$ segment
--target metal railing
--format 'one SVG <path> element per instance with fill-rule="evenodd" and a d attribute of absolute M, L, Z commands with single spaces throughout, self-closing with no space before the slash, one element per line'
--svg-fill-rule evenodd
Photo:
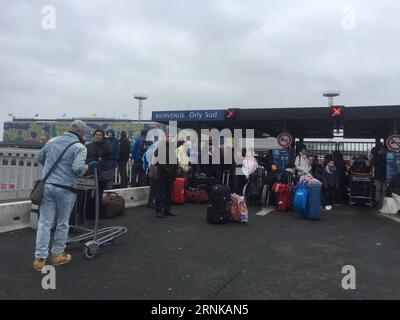
<path fill-rule="evenodd" d="M 371 156 L 371 149 L 375 146 L 376 142 L 366 142 L 350 141 L 340 142 L 328 141 L 330 142 L 322 141 L 303 141 L 308 150 L 308 155 L 311 157 L 317 155 L 319 159 L 324 159 L 325 156 L 329 154 L 333 155 L 333 152 L 338 151 L 343 155 L 344 160 L 352 161 L 354 157 L 361 155 L 367 156 L 369 159 Z"/>
<path fill-rule="evenodd" d="M 8 148 L 0 148 L 0 201 L 28 198 L 35 181 L 41 177 L 43 168 L 38 161 L 38 156 L 39 150 L 20 149 Z M 131 183 L 132 160 L 128 160 L 127 167 L 128 182 Z M 118 184 L 122 181 L 117 168 L 116 167 L 114 177 L 114 183 Z"/>
<path fill-rule="evenodd" d="M 369 159 L 371 156 L 371 150 L 375 147 L 376 143 L 374 142 L 338 142 L 338 148 L 337 150 L 341 152 L 343 155 L 345 160 L 353 160 L 353 158 L 358 156 L 360 155 L 364 155 L 368 157 Z"/>
<path fill-rule="evenodd" d="M 37 155 L 38 157 L 39 150 L 17 149 L 7 149 L 0 149 L 0 192 L 22 192 L 24 191 L 29 192 L 32 188 L 34 181 L 40 177 L 43 168 L 39 165 Z"/>
<path fill-rule="evenodd" d="M 337 142 L 333 142 L 315 141 L 305 141 L 304 143 L 308 150 L 308 155 L 311 157 L 315 157 L 313 156 L 317 155 L 319 159 L 323 159 L 327 154 L 332 154 L 333 152 L 337 150 Z"/>

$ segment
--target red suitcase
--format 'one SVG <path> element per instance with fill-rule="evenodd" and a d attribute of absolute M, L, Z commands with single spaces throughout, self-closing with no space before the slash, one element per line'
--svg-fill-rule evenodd
<path fill-rule="evenodd" d="M 187 185 L 186 180 L 187 179 L 181 178 L 176 178 L 175 182 L 173 183 L 172 194 L 171 202 L 174 204 L 183 204 L 185 201 L 185 186 Z"/>
<path fill-rule="evenodd" d="M 276 197 L 276 207 L 277 211 L 287 211 L 291 209 L 293 205 L 293 186 L 289 184 L 275 183 L 272 189 L 274 193 L 275 191 Z"/>
<path fill-rule="evenodd" d="M 185 195 L 187 203 L 188 202 L 199 204 L 206 203 L 208 202 L 208 195 L 206 191 L 204 190 L 186 190 L 186 195 Z"/>

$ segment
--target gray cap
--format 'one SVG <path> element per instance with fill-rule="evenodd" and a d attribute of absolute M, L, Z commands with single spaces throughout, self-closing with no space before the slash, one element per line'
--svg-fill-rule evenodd
<path fill-rule="evenodd" d="M 76 132 L 83 132 L 87 130 L 87 127 L 85 123 L 81 120 L 74 120 L 71 124 L 71 130 L 72 130 Z"/>

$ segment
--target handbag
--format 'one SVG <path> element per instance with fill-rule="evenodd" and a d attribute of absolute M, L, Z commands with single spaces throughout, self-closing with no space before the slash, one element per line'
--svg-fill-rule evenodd
<path fill-rule="evenodd" d="M 385 197 L 383 201 L 383 205 L 381 210 L 380 211 L 381 213 L 386 214 L 396 215 L 400 209 L 400 208 L 398 204 L 394 198 L 389 197 Z"/>
<path fill-rule="evenodd" d="M 61 160 L 64 155 L 69 148 L 73 145 L 77 143 L 80 143 L 80 141 L 74 141 L 67 146 L 60 155 L 49 170 L 44 178 L 36 181 L 30 195 L 30 199 L 33 205 L 34 204 L 39 206 L 42 202 L 43 198 L 44 190 L 46 180 L 48 179 L 50 175 Z"/>
<path fill-rule="evenodd" d="M 114 192 L 108 192 L 103 196 L 102 200 L 102 204 L 101 217 L 104 218 L 112 218 L 123 214 L 125 210 L 125 199 L 121 196 Z"/>

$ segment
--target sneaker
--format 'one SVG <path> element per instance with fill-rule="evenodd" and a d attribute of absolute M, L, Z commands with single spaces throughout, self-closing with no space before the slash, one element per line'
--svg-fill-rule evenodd
<path fill-rule="evenodd" d="M 71 255 L 67 254 L 66 252 L 62 252 L 61 254 L 52 257 L 52 265 L 55 266 L 56 266 L 68 263 L 70 262 L 72 258 Z"/>
<path fill-rule="evenodd" d="M 46 263 L 46 259 L 42 258 L 43 259 L 35 259 L 33 263 L 33 268 L 37 271 L 41 272 Z"/>
<path fill-rule="evenodd" d="M 329 211 L 332 210 L 332 206 L 331 205 L 327 205 L 326 207 L 325 205 L 325 210 Z"/>
<path fill-rule="evenodd" d="M 177 216 L 177 214 L 172 212 L 167 212 L 169 213 L 165 213 L 165 215 L 173 216 Z"/>

